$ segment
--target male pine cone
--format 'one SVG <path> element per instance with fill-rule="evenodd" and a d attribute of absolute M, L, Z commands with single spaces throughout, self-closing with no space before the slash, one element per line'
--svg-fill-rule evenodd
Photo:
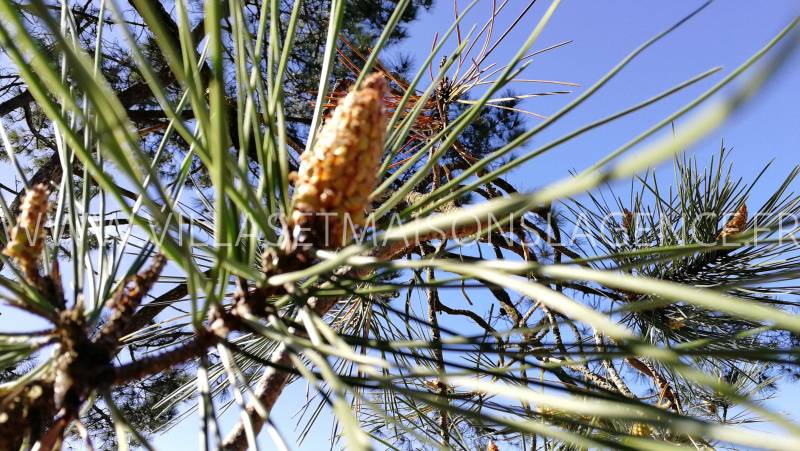
<path fill-rule="evenodd" d="M 30 282 L 36 282 L 39 278 L 39 260 L 44 244 L 44 227 L 48 206 L 48 190 L 45 184 L 37 184 L 28 191 L 22 203 L 16 225 L 12 229 L 10 238 L 2 254 L 14 259 L 20 267 L 26 279 Z"/>
<path fill-rule="evenodd" d="M 741 203 L 737 210 L 730 219 L 724 226 L 722 230 L 718 235 L 717 239 L 723 239 L 737 234 L 744 230 L 747 223 L 748 211 L 745 203 Z"/>
<path fill-rule="evenodd" d="M 360 88 L 349 93 L 339 104 L 320 132 L 312 149 L 303 152 L 295 183 L 292 213 L 289 222 L 295 242 L 309 244 L 321 249 L 337 248 L 347 243 L 355 229 L 364 225 L 369 205 L 369 197 L 376 184 L 386 131 L 384 96 L 387 88 L 385 79 L 379 74 L 373 74 L 365 79 Z"/>

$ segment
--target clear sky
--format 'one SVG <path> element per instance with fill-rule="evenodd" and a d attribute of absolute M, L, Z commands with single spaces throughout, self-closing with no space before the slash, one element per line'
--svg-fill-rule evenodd
<path fill-rule="evenodd" d="M 575 128 L 652 96 L 715 66 L 723 66 L 721 72 L 673 97 L 636 114 L 592 132 L 554 150 L 517 173 L 517 182 L 532 190 L 566 174 L 567 170 L 584 168 L 689 101 L 744 61 L 800 13 L 800 3 L 792 0 L 770 0 L 758 2 L 719 0 L 670 35 L 647 50 L 589 101 L 534 139 L 528 147 L 546 142 Z M 533 48 L 540 49 L 568 39 L 574 43 L 536 57 L 524 75 L 528 78 L 569 81 L 581 84 L 573 95 L 531 99 L 524 104 L 526 109 L 546 115 L 554 112 L 603 75 L 638 45 L 670 26 L 704 2 L 698 1 L 623 1 L 572 0 L 563 2 Z M 789 65 L 757 99 L 717 133 L 696 148 L 699 154 L 710 155 L 718 150 L 720 140 L 735 148 L 735 170 L 745 178 L 754 174 L 757 168 L 774 158 L 779 172 L 797 164 L 800 147 L 800 59 L 796 55 Z M 411 29 L 411 39 L 394 51 L 413 54 L 420 61 L 429 51 L 434 32 L 445 30 L 453 18 L 452 1 L 443 0 Z M 549 2 L 540 1 L 493 55 L 492 62 L 501 63 L 509 58 L 528 35 Z M 464 20 L 464 33 L 475 23 L 481 25 L 491 11 L 492 0 L 481 0 Z M 528 2 L 513 0 L 499 19 L 500 24 L 508 24 Z M 554 89 L 551 85 L 516 84 L 511 86 L 519 94 Z M 469 2 L 460 0 L 461 7 Z"/>
<path fill-rule="evenodd" d="M 567 174 L 570 169 L 581 170 L 701 93 L 750 56 L 800 12 L 798 0 L 719 0 L 672 34 L 648 50 L 590 101 L 528 145 L 542 144 L 579 126 L 645 99 L 717 65 L 724 66 L 722 72 L 677 95 L 635 115 L 588 134 L 553 151 L 518 170 L 511 179 L 521 189 L 531 191 Z M 581 84 L 571 95 L 535 99 L 524 104 L 527 109 L 546 115 L 552 113 L 598 79 L 634 48 L 680 19 L 703 2 L 698 1 L 588 0 L 565 0 L 534 47 L 540 49 L 568 39 L 572 44 L 537 57 L 525 74 L 526 78 L 562 80 Z M 718 152 L 720 140 L 735 148 L 734 171 L 746 179 L 755 175 L 762 165 L 773 159 L 777 162 L 754 197 L 763 194 L 798 162 L 800 151 L 800 55 L 795 55 L 789 65 L 756 99 L 720 130 L 692 151 L 704 157 Z M 436 7 L 410 27 L 410 40 L 388 51 L 388 55 L 410 54 L 419 65 L 429 52 L 434 33 L 445 31 L 453 19 L 452 1 L 438 0 Z M 528 35 L 549 2 L 541 0 L 490 59 L 500 64 L 509 58 Z M 194 449 L 197 444 L 197 418 L 190 419 L 153 443 L 160 449 Z M 279 401 L 273 413 L 278 426 L 291 444 L 296 421 L 292 417 L 298 407 L 299 392 Z M 465 32 L 473 24 L 482 25 L 491 10 L 491 0 L 479 0 L 479 4 L 463 23 Z M 500 31 L 528 1 L 511 0 L 496 26 Z M 326 449 L 329 429 L 326 424 L 301 449 Z M 799 399 L 797 390 L 785 386 L 786 393 L 777 405 L 787 410 Z M 520 85 L 512 87 L 520 93 L 548 90 L 553 86 Z M 266 434 L 262 434 L 263 449 L 274 449 Z M 674 124 L 681 127 L 683 119 Z"/>

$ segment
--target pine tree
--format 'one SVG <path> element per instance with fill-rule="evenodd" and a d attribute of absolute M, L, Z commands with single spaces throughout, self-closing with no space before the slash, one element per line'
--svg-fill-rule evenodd
<path fill-rule="evenodd" d="M 408 35 L 408 23 L 432 1 L 345 0 L 160 2 L 57 4 L 0 0 L 0 43 L 7 57 L 1 106 L 3 141 L 24 188 L 0 199 L 7 239 L 4 243 L 3 309 L 19 309 L 46 327 L 0 334 L 0 449 L 143 446 L 180 421 L 197 421 L 205 448 L 255 449 L 254 440 L 304 441 L 329 411 L 333 417 L 333 444 L 345 448 L 456 449 L 634 449 L 673 445 L 754 447 L 776 442 L 776 437 L 740 427 L 759 417 L 780 425 L 786 420 L 758 403 L 796 372 L 798 254 L 793 240 L 800 200 L 791 189 L 800 168 L 793 169 L 765 200 L 753 196 L 754 183 L 733 178 L 726 148 L 704 168 L 695 160 L 679 154 L 722 123 L 766 84 L 800 42 L 795 20 L 734 73 L 766 61 L 669 138 L 621 159 L 622 147 L 590 169 L 526 194 L 508 180 L 510 171 L 569 140 L 713 75 L 710 71 L 550 143 L 524 145 L 583 102 L 648 46 L 644 45 L 549 117 L 532 119 L 525 100 L 542 95 L 569 94 L 564 89 L 517 94 L 529 57 L 561 46 L 537 40 L 559 2 L 536 6 L 532 0 L 508 22 L 519 27 L 534 6 L 546 9 L 513 59 L 497 66 L 489 56 L 509 33 L 493 29 L 507 2 L 493 3 L 493 14 L 468 35 L 459 10 L 419 68 L 404 59 L 388 64 L 384 50 Z M 304 398 L 295 437 L 278 430 L 298 406 L 280 402 L 291 392 Z M 676 184 L 667 188 L 651 168 L 674 157 Z M 634 179 L 629 195 L 603 186 L 607 181 Z M 664 119 L 634 145 L 690 111 L 694 106 Z M 695 100 L 700 104 L 737 77 L 727 77 Z M 800 439 L 789 427 L 779 446 L 793 448 Z M 218 420 L 227 410 L 239 421 L 224 431 Z M 37 164 L 32 172 L 22 171 L 19 160 Z"/>

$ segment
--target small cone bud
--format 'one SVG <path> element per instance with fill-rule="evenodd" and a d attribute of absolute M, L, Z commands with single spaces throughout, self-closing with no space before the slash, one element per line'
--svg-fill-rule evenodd
<path fill-rule="evenodd" d="M 631 435 L 638 437 L 649 437 L 652 433 L 652 429 L 649 425 L 642 423 L 635 423 L 631 428 Z"/>
<path fill-rule="evenodd" d="M 499 451 L 499 449 L 495 442 L 492 440 L 490 440 L 487 446 L 486 451 Z"/>
<path fill-rule="evenodd" d="M 623 212 L 622 223 L 623 228 L 627 230 L 628 229 L 632 226 L 634 218 L 634 214 L 630 211 L 627 209 L 623 208 Z"/>
<path fill-rule="evenodd" d="M 404 199 L 406 203 L 410 206 L 412 206 L 423 201 L 425 197 L 425 195 L 421 193 L 415 191 L 411 191 L 406 195 Z"/>
<path fill-rule="evenodd" d="M 318 248 L 338 248 L 348 241 L 355 227 L 360 227 L 364 225 L 369 204 L 369 197 L 377 182 L 377 174 L 383 150 L 386 127 L 384 110 L 385 80 L 380 74 L 373 74 L 364 81 L 360 89 L 350 92 L 339 104 L 320 132 L 312 149 L 302 153 L 300 165 L 296 176 L 293 209 L 289 222 L 295 239 L 299 242 L 311 244 Z"/>
<path fill-rule="evenodd" d="M 722 239 L 739 233 L 745 229 L 748 217 L 748 211 L 746 205 L 742 203 L 732 217 L 725 225 L 719 234 L 717 239 Z"/>
<path fill-rule="evenodd" d="M 686 325 L 686 319 L 684 318 L 672 318 L 668 319 L 667 324 L 668 328 L 672 330 L 678 330 L 683 329 Z"/>
<path fill-rule="evenodd" d="M 26 278 L 30 283 L 39 280 L 39 260 L 44 244 L 44 227 L 48 205 L 48 194 L 47 186 L 43 184 L 38 184 L 28 191 L 23 201 L 16 224 L 11 231 L 11 236 L 4 250 L 3 254 L 13 259 L 17 262 Z"/>

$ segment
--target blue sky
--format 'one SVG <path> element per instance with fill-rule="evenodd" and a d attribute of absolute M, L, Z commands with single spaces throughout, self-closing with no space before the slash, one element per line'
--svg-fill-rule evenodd
<path fill-rule="evenodd" d="M 795 1 L 771 0 L 757 3 L 733 0 L 715 2 L 670 35 L 647 50 L 589 101 L 530 142 L 527 148 L 544 143 L 577 127 L 643 100 L 715 66 L 723 66 L 721 72 L 645 110 L 585 135 L 534 161 L 516 174 L 517 182 L 530 191 L 567 174 L 568 169 L 583 169 L 704 91 L 755 52 L 800 12 L 800 5 Z M 644 1 L 585 1 L 563 1 L 533 49 L 540 49 L 565 40 L 573 40 L 571 44 L 536 57 L 525 73 L 526 78 L 563 80 L 579 83 L 573 95 L 532 99 L 525 103 L 526 109 L 546 115 L 552 113 L 598 79 L 637 46 L 673 24 L 704 2 L 697 1 L 660 2 Z M 771 159 L 776 159 L 775 175 L 798 163 L 797 155 L 800 148 L 800 129 L 797 125 L 800 118 L 800 59 L 796 55 L 786 69 L 743 111 L 694 150 L 698 155 L 707 156 L 716 152 L 722 139 L 735 150 L 735 171 L 746 178 Z M 411 53 L 420 61 L 430 48 L 434 31 L 444 31 L 453 17 L 452 1 L 437 2 L 437 7 L 411 28 L 411 39 L 395 52 Z M 497 50 L 492 60 L 498 63 L 508 59 L 527 36 L 546 7 L 546 2 L 537 2 L 532 11 Z M 481 0 L 464 20 L 464 32 L 490 14 L 492 1 Z M 554 88 L 546 85 L 517 84 L 511 86 L 518 94 Z M 514 11 L 503 11 L 499 23 L 508 23 L 517 15 Z M 512 1 L 509 8 L 520 10 L 528 1 Z M 683 119 L 674 124 L 680 128 Z"/>

